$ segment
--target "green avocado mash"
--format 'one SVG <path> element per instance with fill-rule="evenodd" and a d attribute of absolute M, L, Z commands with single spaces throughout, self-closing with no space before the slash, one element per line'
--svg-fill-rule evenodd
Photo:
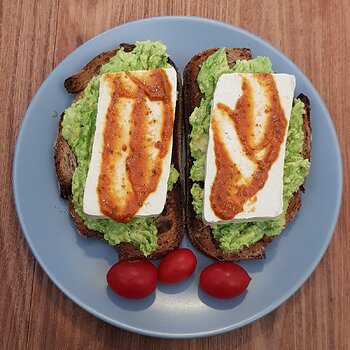
<path fill-rule="evenodd" d="M 179 173 L 176 169 L 173 164 L 171 164 L 169 177 L 168 180 L 167 185 L 167 189 L 168 191 L 172 191 L 174 185 L 177 181 L 179 177 Z"/>
<path fill-rule="evenodd" d="M 294 193 L 303 182 L 309 171 L 310 163 L 300 155 L 303 146 L 302 115 L 304 111 L 304 105 L 302 101 L 295 99 L 291 114 L 286 146 L 285 162 L 284 166 L 283 191 L 284 211 L 277 219 L 265 221 L 223 224 L 213 226 L 213 235 L 220 243 L 221 248 L 228 252 L 238 252 L 246 246 L 250 246 L 261 239 L 264 235 L 271 236 L 279 235 L 285 226 L 285 214 L 289 201 Z M 201 66 L 197 80 L 203 96 L 199 107 L 195 109 L 190 117 L 190 122 L 192 129 L 190 136 L 190 147 L 193 164 L 190 173 L 190 178 L 194 182 L 191 190 L 193 207 L 199 219 L 201 218 L 203 209 L 203 190 L 199 182 L 204 181 L 205 171 L 205 158 L 207 146 L 211 105 L 216 84 L 222 74 L 231 72 L 248 73 L 255 73 L 259 72 L 272 73 L 272 65 L 269 58 L 259 56 L 255 59 L 238 61 L 233 68 L 229 68 L 226 57 L 225 49 L 220 49 L 208 58 Z"/>
<path fill-rule="evenodd" d="M 121 242 L 131 242 L 138 246 L 145 256 L 149 255 L 157 246 L 157 229 L 152 218 L 134 218 L 127 224 L 122 224 L 106 218 L 101 219 L 93 218 L 86 216 L 83 211 L 83 199 L 84 189 L 90 161 L 93 139 L 95 131 L 95 127 L 99 89 L 99 76 L 92 79 L 86 87 L 82 98 L 72 104 L 71 107 L 67 108 L 62 123 L 62 135 L 68 142 L 71 148 L 76 156 L 78 165 L 73 175 L 72 187 L 73 199 L 73 203 L 76 211 L 89 229 L 96 230 L 103 233 L 104 237 L 111 245 L 115 245 Z M 146 42 L 137 42 L 134 50 L 129 53 L 119 50 L 115 56 L 111 58 L 109 62 L 101 67 L 100 71 L 100 75 L 104 73 L 132 70 L 142 70 L 168 67 L 166 50 L 166 46 L 159 42 L 144 41 Z M 174 166 L 171 166 L 168 184 L 168 190 L 171 190 L 178 177 L 178 173 Z"/>

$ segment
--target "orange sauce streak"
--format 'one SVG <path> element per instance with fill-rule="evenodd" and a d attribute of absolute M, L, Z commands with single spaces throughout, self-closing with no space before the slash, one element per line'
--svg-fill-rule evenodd
<path fill-rule="evenodd" d="M 128 71 L 125 78 L 132 80 L 134 88 L 124 84 L 120 75 L 110 75 L 106 77 L 112 86 L 113 95 L 107 113 L 103 139 L 102 163 L 98 186 L 99 203 L 102 213 L 118 222 L 128 223 L 141 207 L 149 195 L 157 189 L 162 170 L 162 160 L 167 154 L 170 146 L 173 129 L 173 121 L 174 109 L 172 103 L 171 85 L 165 72 L 160 69 L 155 69 L 140 77 Z M 129 134 L 129 151 L 126 161 L 126 171 L 131 187 L 126 193 L 126 197 L 120 200 L 120 195 L 115 185 L 115 172 L 114 166 L 116 159 L 128 149 L 122 140 L 125 136 L 125 131 L 121 125 L 121 117 L 117 102 L 122 98 L 129 98 L 134 100 L 131 115 L 131 128 Z M 146 103 L 146 97 L 152 101 L 161 101 L 162 116 L 161 139 L 155 143 L 149 136 L 149 121 L 147 116 L 150 112 Z M 155 160 L 151 154 L 151 150 L 155 147 L 160 150 Z"/>
<path fill-rule="evenodd" d="M 225 144 L 221 138 L 219 124 L 214 112 L 212 115 L 211 122 L 213 134 L 217 171 L 211 191 L 210 196 L 210 200 L 213 211 L 221 220 L 229 220 L 235 217 L 239 213 L 243 211 L 244 204 L 260 190 L 262 189 L 268 177 L 268 173 L 273 163 L 277 160 L 285 135 L 287 127 L 287 120 L 281 105 L 275 82 L 271 74 L 257 73 L 253 75 L 263 89 L 267 100 L 267 105 L 265 110 L 267 117 L 264 133 L 262 140 L 256 145 L 253 139 L 253 127 L 254 121 L 253 117 L 254 105 L 252 89 L 248 80 L 243 77 L 242 86 L 242 96 L 238 99 L 234 110 L 223 104 L 219 103 L 217 107 L 220 111 L 228 115 L 237 133 L 240 142 L 247 157 L 256 164 L 256 169 L 248 181 L 242 181 L 242 175 L 236 165 L 231 159 Z M 265 153 L 263 158 L 259 160 L 257 154 L 265 148 Z"/>

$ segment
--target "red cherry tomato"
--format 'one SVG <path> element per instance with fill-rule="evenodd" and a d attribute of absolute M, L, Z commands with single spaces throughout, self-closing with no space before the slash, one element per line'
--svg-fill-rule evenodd
<path fill-rule="evenodd" d="M 176 283 L 181 281 L 189 277 L 194 271 L 196 267 L 197 263 L 196 257 L 192 251 L 186 248 L 182 248 L 172 252 L 165 257 L 161 262 L 158 269 L 158 277 L 160 282 L 167 283 Z"/>
<path fill-rule="evenodd" d="M 126 298 L 135 299 L 146 297 L 154 291 L 157 285 L 157 280 L 158 276 L 156 267 L 149 261 L 145 259 L 126 259 L 118 262 L 110 268 L 106 276 L 108 284 L 114 292 Z"/>
<path fill-rule="evenodd" d="M 249 285 L 251 278 L 243 268 L 236 264 L 228 262 L 217 262 L 210 265 L 203 270 L 200 275 L 200 287 L 208 294 L 214 297 L 222 299 L 227 299 L 235 297 L 243 293 Z"/>

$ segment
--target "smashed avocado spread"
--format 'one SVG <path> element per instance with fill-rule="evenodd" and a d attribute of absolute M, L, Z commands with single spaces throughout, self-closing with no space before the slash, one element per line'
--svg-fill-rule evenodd
<path fill-rule="evenodd" d="M 238 223 L 220 224 L 212 227 L 213 237 L 219 241 L 222 249 L 227 252 L 238 252 L 260 240 L 264 235 L 271 236 L 279 235 L 285 226 L 285 215 L 289 201 L 294 193 L 304 181 L 309 172 L 310 162 L 301 156 L 304 138 L 302 127 L 302 116 L 304 112 L 304 103 L 300 100 L 295 98 L 291 114 L 286 144 L 283 183 L 283 213 L 277 218 L 273 220 Z M 193 165 L 190 172 L 190 177 L 193 182 L 191 193 L 193 206 L 198 218 L 202 218 L 203 206 L 203 189 L 200 183 L 204 181 L 205 173 L 205 163 L 208 140 L 211 105 L 216 84 L 220 76 L 225 73 L 235 72 L 240 73 L 273 73 L 270 58 L 258 56 L 254 59 L 237 61 L 233 68 L 228 67 L 225 49 L 222 48 L 209 57 L 201 66 L 197 79 L 202 96 L 200 106 L 195 109 L 189 118 L 192 129 L 190 136 L 190 149 L 193 160 Z"/>
<path fill-rule="evenodd" d="M 126 224 L 119 223 L 107 218 L 92 218 L 87 216 L 83 211 L 83 199 L 85 184 L 89 166 L 92 149 L 97 111 L 97 106 L 99 91 L 99 78 L 101 74 L 121 71 L 136 70 L 145 70 L 157 68 L 165 68 L 169 66 L 167 59 L 166 46 L 159 42 L 144 41 L 146 42 L 136 42 L 136 46 L 132 52 L 126 52 L 122 49 L 118 51 L 116 55 L 109 60 L 109 62 L 101 67 L 99 76 L 94 77 L 88 84 L 84 91 L 83 96 L 66 109 L 62 123 L 62 134 L 69 144 L 77 159 L 77 167 L 74 172 L 72 182 L 73 204 L 78 215 L 82 218 L 89 229 L 101 232 L 108 243 L 114 245 L 124 242 L 130 242 L 138 246 L 145 256 L 149 255 L 157 246 L 157 229 L 152 217 L 142 218 L 135 218 Z M 173 164 L 170 169 L 170 174 L 168 182 L 168 190 L 171 190 L 179 175 Z"/>

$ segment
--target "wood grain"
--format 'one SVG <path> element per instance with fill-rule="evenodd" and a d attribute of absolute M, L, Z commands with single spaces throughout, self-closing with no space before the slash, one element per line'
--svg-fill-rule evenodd
<path fill-rule="evenodd" d="M 287 1 L 219 0 L 215 1 L 195 0 L 189 1 L 141 0 L 73 1 L 69 0 L 39 1 L 1 0 L 0 5 L 0 63 L 2 78 L 0 89 L 1 104 L 0 151 L 1 216 L 0 227 L 0 349 L 177 349 L 350 349 L 350 270 L 349 183 L 348 178 L 350 159 L 350 119 L 348 114 L 350 110 L 350 66 L 347 59 L 350 54 L 350 8 L 347 0 L 331 1 Z M 258 35 L 271 43 L 291 58 L 306 74 L 316 87 L 327 104 L 337 130 L 342 151 L 345 178 L 342 210 L 334 236 L 329 248 L 316 271 L 302 288 L 289 300 L 268 316 L 242 329 L 210 338 L 186 340 L 163 340 L 133 334 L 113 327 L 93 317 L 75 305 L 51 283 L 33 258 L 23 238 L 16 218 L 11 189 L 11 167 L 16 136 L 25 111 L 34 93 L 52 69 L 68 54 L 85 41 L 105 30 L 125 22 L 156 15 L 188 15 L 208 17 L 237 25 Z"/>

